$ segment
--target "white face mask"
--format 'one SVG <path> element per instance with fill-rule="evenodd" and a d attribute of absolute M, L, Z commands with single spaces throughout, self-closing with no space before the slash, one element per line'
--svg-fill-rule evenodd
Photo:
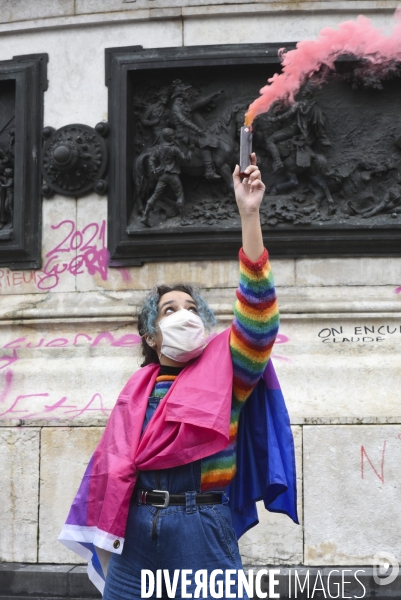
<path fill-rule="evenodd" d="M 162 334 L 162 338 L 161 353 L 167 357 L 178 362 L 186 362 L 200 355 L 206 346 L 204 325 L 200 317 L 187 309 L 181 309 L 162 319 L 158 324 Z"/>

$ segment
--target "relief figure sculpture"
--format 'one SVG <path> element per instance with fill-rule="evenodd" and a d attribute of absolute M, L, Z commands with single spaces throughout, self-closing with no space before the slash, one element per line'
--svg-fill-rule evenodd
<path fill-rule="evenodd" d="M 4 131 L 0 132 L 0 230 L 5 228 L 8 229 L 12 227 L 13 223 L 14 188 L 14 160 L 15 138 L 15 129 L 13 125 Z"/>
<path fill-rule="evenodd" d="M 270 195 L 284 194 L 299 187 L 301 176 L 305 184 L 304 191 L 313 193 L 316 208 L 320 210 L 323 199 L 327 202 L 327 215 L 321 215 L 321 220 L 327 220 L 335 213 L 334 202 L 326 181 L 327 169 L 327 160 L 321 148 L 332 146 L 325 130 L 325 116 L 317 104 L 312 98 L 312 87 L 308 85 L 301 91 L 301 99 L 288 108 L 277 103 L 269 112 L 266 119 L 258 120 L 256 127 L 260 130 L 257 139 L 265 138 L 261 142 L 268 152 L 272 160 L 273 182 L 269 191 Z M 280 124 L 279 128 L 271 134 L 271 124 Z M 295 197 L 299 200 L 299 194 L 295 193 Z"/>
<path fill-rule="evenodd" d="M 204 175 L 206 179 L 217 180 L 221 178 L 216 172 L 215 166 L 212 156 L 212 149 L 218 147 L 218 143 L 214 136 L 208 135 L 206 123 L 199 111 L 199 109 L 211 104 L 215 98 L 224 93 L 223 90 L 199 98 L 191 99 L 192 86 L 185 84 L 179 80 L 174 80 L 173 85 L 171 116 L 171 121 L 176 131 L 177 139 L 190 148 L 195 147 L 199 148 L 202 158 L 204 166 Z"/>
<path fill-rule="evenodd" d="M 149 216 L 159 200 L 182 209 L 184 202 L 184 193 L 181 177 L 182 171 L 193 180 L 192 188 L 199 186 L 199 178 L 205 178 L 210 184 L 221 184 L 223 189 L 233 191 L 232 176 L 232 169 L 237 159 L 238 145 L 237 139 L 245 108 L 245 103 L 230 104 L 219 110 L 212 120 L 207 121 L 201 113 L 214 111 L 216 98 L 224 94 L 223 90 L 203 95 L 191 85 L 175 79 L 170 87 L 164 86 L 152 95 L 152 102 L 146 103 L 150 95 L 148 90 L 137 100 L 137 111 L 140 128 L 138 137 L 141 141 L 133 167 L 133 177 L 135 188 L 135 203 L 140 222 L 148 227 L 152 226 Z M 176 200 L 172 201 L 166 194 L 167 189 L 175 195 Z"/>
<path fill-rule="evenodd" d="M 152 143 L 156 143 L 163 129 L 169 125 L 170 111 L 168 107 L 170 96 L 170 92 L 168 87 L 164 86 L 156 93 L 156 102 L 153 103 L 146 107 L 145 111 L 141 117 L 141 124 L 152 131 Z"/>
<path fill-rule="evenodd" d="M 4 175 L 0 175 L 0 185 L 1 189 L 0 196 L 0 229 L 8 225 L 10 227 L 12 226 L 13 210 L 13 198 L 14 194 L 13 187 L 14 186 L 13 169 L 7 167 L 4 171 Z"/>
<path fill-rule="evenodd" d="M 392 215 L 395 219 L 401 212 L 401 182 L 398 182 L 387 190 L 381 200 L 377 200 L 377 204 L 372 208 L 364 213 L 361 218 L 368 218 L 376 215 L 383 212 L 392 212 Z"/>
<path fill-rule="evenodd" d="M 173 129 L 169 128 L 164 128 L 160 135 L 161 141 L 154 149 L 149 158 L 149 167 L 151 171 L 157 178 L 157 182 L 156 187 L 152 195 L 146 203 L 145 209 L 140 220 L 145 225 L 150 227 L 149 215 L 159 199 L 163 197 L 165 189 L 168 187 L 172 190 L 176 198 L 176 206 L 179 211 L 184 204 L 184 190 L 179 175 L 181 171 L 180 163 L 190 160 L 190 154 L 184 154 L 180 149 L 175 141 L 175 133 Z"/>
<path fill-rule="evenodd" d="M 390 121 L 384 127 L 372 101 L 366 106 L 366 116 L 349 104 L 352 93 L 343 83 L 335 82 L 333 95 L 329 89 L 310 81 L 303 86 L 292 105 L 284 99 L 277 102 L 254 122 L 253 141 L 266 185 L 266 200 L 262 207 L 263 221 L 266 226 L 301 226 L 322 222 L 326 224 L 362 222 L 397 218 L 401 215 L 399 154 L 401 147 L 401 137 Z M 239 97 L 225 77 L 212 83 L 173 78 L 169 81 L 164 78 L 157 87 L 152 80 L 140 85 L 134 95 L 135 122 L 133 175 L 134 199 L 127 233 L 132 234 L 147 227 L 157 228 L 190 226 L 225 227 L 236 226 L 232 203 L 232 170 L 238 159 L 239 133 L 249 102 L 246 94 Z"/>
<path fill-rule="evenodd" d="M 278 114 L 269 114 L 269 122 L 277 122 L 285 125 L 268 137 L 265 144 L 273 159 L 273 170 L 276 171 L 284 167 L 277 144 L 278 143 L 295 138 L 303 140 L 304 144 L 298 144 L 296 161 L 299 166 L 306 167 L 310 165 L 309 152 L 308 148 L 312 148 L 317 142 L 324 146 L 330 146 L 331 143 L 326 134 L 324 125 L 325 119 L 323 114 L 316 101 L 312 100 L 312 90 L 311 86 L 306 86 L 301 93 L 301 100 L 296 102 L 288 109 Z"/>

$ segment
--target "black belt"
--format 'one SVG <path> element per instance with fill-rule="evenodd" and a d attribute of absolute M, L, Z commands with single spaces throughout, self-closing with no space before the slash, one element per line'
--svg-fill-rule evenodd
<path fill-rule="evenodd" d="M 186 494 L 171 494 L 167 491 L 161 490 L 153 490 L 151 491 L 140 489 L 136 490 L 136 500 L 141 504 L 151 505 L 160 508 L 165 508 L 171 505 L 186 505 Z M 195 500 L 196 504 L 220 504 L 223 500 L 223 492 L 217 492 L 215 493 L 195 493 Z"/>

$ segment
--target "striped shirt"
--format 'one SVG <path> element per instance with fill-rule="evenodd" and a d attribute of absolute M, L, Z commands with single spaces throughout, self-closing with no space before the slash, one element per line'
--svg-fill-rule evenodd
<path fill-rule="evenodd" d="M 236 302 L 234 306 L 234 320 L 231 327 L 230 344 L 234 372 L 229 445 L 223 450 L 201 460 L 201 491 L 224 490 L 235 476 L 236 468 L 236 442 L 240 412 L 242 407 L 260 378 L 268 362 L 278 330 L 279 322 L 279 315 L 273 279 L 266 248 L 257 263 L 250 261 L 241 249 L 239 254 L 240 264 L 240 276 Z M 172 375 L 161 375 L 156 380 L 156 384 L 151 396 L 160 398 L 164 397 L 176 377 Z"/>

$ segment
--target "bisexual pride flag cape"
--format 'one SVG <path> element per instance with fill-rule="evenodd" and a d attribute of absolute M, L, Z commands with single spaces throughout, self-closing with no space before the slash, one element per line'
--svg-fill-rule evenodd
<path fill-rule="evenodd" d="M 141 438 L 141 431 L 147 405 L 159 371 L 159 365 L 152 364 L 142 368 L 131 377 L 119 396 L 102 437 L 89 463 L 63 529 L 59 536 L 59 541 L 88 561 L 88 575 L 97 588 L 103 593 L 110 552 L 122 553 L 130 503 L 139 470 L 170 468 L 200 459 L 224 449 L 229 443 L 233 372 L 229 343 L 229 328 L 210 341 L 200 357 L 182 371 L 160 404 Z M 267 509 L 285 513 L 297 523 L 295 459 L 293 439 L 285 403 L 270 360 L 263 376 L 247 401 L 241 413 L 237 443 L 237 473 L 229 491 L 234 528 L 238 538 L 258 521 L 255 501 L 263 500 Z"/>

